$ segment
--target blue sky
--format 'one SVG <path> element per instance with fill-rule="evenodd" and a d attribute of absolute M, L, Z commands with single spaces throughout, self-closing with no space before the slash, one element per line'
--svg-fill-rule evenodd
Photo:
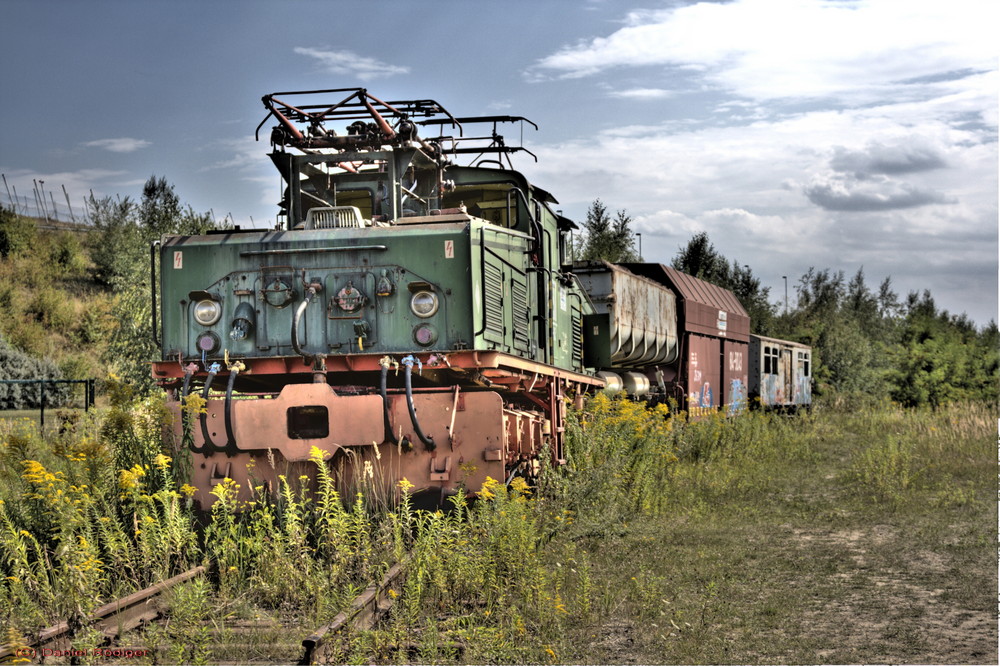
<path fill-rule="evenodd" d="M 63 185 L 78 213 L 87 194 L 137 196 L 149 175 L 165 176 L 186 204 L 247 226 L 271 226 L 281 189 L 264 141 L 254 142 L 253 132 L 265 113 L 259 97 L 274 91 L 362 86 L 381 99 L 434 98 L 456 115 L 515 114 L 538 122 L 539 131 L 525 129 L 524 144 L 540 157 L 537 164 L 525 156 L 515 165 L 559 200 L 564 214 L 581 221 L 595 197 L 634 216 L 646 260 L 668 262 L 693 234 L 704 230 L 723 255 L 749 265 L 781 302 L 786 274 L 793 303 L 797 281 L 812 266 L 854 273 L 862 266 L 872 289 L 888 275 L 899 293 L 930 288 L 940 306 L 983 323 L 997 317 L 998 209 L 998 6 L 995 0 L 894 1 L 737 0 L 711 3 L 542 0 L 312 2 L 4 0 L 0 5 L 5 29 L 0 45 L 0 170 L 22 198 L 32 199 L 32 180 L 41 180 L 64 209 Z"/>

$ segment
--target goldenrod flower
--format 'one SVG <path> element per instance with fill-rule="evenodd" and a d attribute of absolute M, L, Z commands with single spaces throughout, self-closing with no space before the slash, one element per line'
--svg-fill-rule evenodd
<path fill-rule="evenodd" d="M 490 500 L 495 498 L 495 489 L 499 486 L 499 482 L 491 477 L 487 476 L 478 494 L 480 498 Z"/>
<path fill-rule="evenodd" d="M 131 470 L 120 470 L 119 486 L 124 490 L 130 491 L 141 487 L 141 477 L 145 476 L 145 469 L 136 463 Z"/>
<path fill-rule="evenodd" d="M 207 414 L 207 400 L 197 393 L 189 393 L 183 400 L 181 408 L 184 412 L 193 415 Z"/>
<path fill-rule="evenodd" d="M 521 495 L 530 495 L 531 493 L 530 489 L 527 482 L 521 477 L 515 477 L 511 482 L 511 488 Z"/>
<path fill-rule="evenodd" d="M 171 462 L 171 458 L 161 453 L 156 456 L 154 460 L 154 465 L 158 468 L 164 472 L 168 470 Z"/>

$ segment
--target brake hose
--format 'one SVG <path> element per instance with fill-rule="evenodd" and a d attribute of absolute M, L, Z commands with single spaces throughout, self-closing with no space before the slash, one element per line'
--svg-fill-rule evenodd
<path fill-rule="evenodd" d="M 203 438 L 203 445 L 200 447 L 195 447 L 192 442 L 191 450 L 196 453 L 203 454 L 211 454 L 217 448 L 212 440 L 207 423 L 207 410 L 208 398 L 212 382 L 217 374 L 221 367 L 216 361 L 208 369 L 208 374 L 205 381 L 202 397 L 205 401 L 205 409 L 200 416 L 200 422 Z"/>
<path fill-rule="evenodd" d="M 393 444 L 399 444 L 392 430 L 389 415 L 389 404 L 387 396 L 387 376 L 390 363 L 390 358 L 386 356 L 380 360 L 381 369 L 380 388 L 380 394 L 382 399 L 383 405 L 385 440 Z"/>
<path fill-rule="evenodd" d="M 417 420 L 416 411 L 413 401 L 411 376 L 413 363 L 421 363 L 411 355 L 404 358 L 401 362 L 405 367 L 405 389 L 408 409 L 413 427 L 415 432 L 428 451 L 433 451 L 437 448 L 432 436 L 427 436 L 423 433 Z"/>

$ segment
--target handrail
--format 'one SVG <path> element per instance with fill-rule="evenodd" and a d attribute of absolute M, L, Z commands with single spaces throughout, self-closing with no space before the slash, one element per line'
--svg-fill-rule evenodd
<path fill-rule="evenodd" d="M 156 263 L 157 253 L 156 251 L 160 244 L 160 240 L 154 240 L 150 246 L 150 279 L 151 301 L 152 323 L 152 329 L 151 333 L 153 341 L 157 347 L 161 347 L 161 343 L 158 337 L 157 332 L 158 325 L 157 321 L 156 276 Z"/>

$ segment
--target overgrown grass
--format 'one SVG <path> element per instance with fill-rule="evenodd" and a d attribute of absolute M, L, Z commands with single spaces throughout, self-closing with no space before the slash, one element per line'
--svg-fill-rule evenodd
<path fill-rule="evenodd" d="M 752 412 L 732 419 L 713 415 L 692 423 L 626 400 L 598 396 L 569 420 L 569 468 L 545 471 L 538 488 L 488 481 L 473 503 L 460 493 L 446 512 L 415 512 L 405 491 L 396 507 L 375 506 L 363 492 L 344 499 L 317 450 L 313 462 L 317 483 L 283 478 L 276 498 L 258 494 L 247 506 L 237 505 L 232 483 L 222 483 L 205 532 L 196 531 L 181 457 L 159 448 L 164 406 L 156 399 L 137 401 L 124 387 L 111 388 L 111 407 L 80 420 L 73 431 L 42 438 L 28 421 L 0 421 L 0 567 L 0 633 L 14 643 L 61 619 L 76 623 L 79 646 L 95 639 L 83 625 L 86 614 L 98 604 L 205 561 L 213 565 L 210 578 L 181 587 L 169 598 L 169 624 L 149 629 L 138 641 L 160 650 L 158 658 L 196 663 L 248 659 L 248 648 L 267 659 L 288 660 L 272 643 L 291 646 L 346 607 L 354 596 L 404 556 L 409 576 L 389 594 L 398 600 L 387 623 L 376 630 L 349 632 L 339 639 L 337 659 L 344 662 L 504 663 L 761 663 L 919 661 L 976 662 L 996 651 L 995 591 L 995 412 L 974 404 L 918 412 L 883 403 L 824 409 L 794 418 Z M 260 631 L 227 648 L 234 627 L 259 622 Z"/>

